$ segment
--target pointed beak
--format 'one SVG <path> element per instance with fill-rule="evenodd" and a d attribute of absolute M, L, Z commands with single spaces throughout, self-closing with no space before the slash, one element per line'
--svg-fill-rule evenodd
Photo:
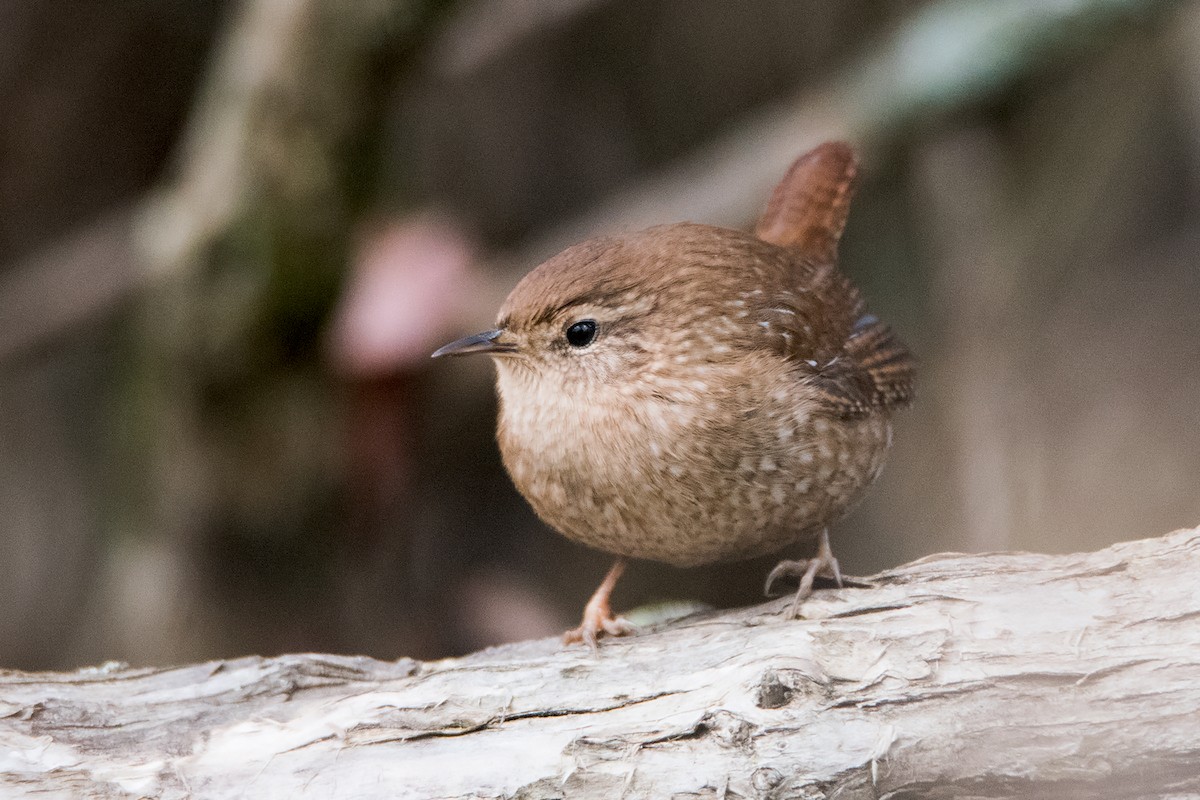
<path fill-rule="evenodd" d="M 436 350 L 431 357 L 436 358 L 449 355 L 464 355 L 476 353 L 487 353 L 496 354 L 517 352 L 515 344 L 498 341 L 505 332 L 502 328 L 487 331 L 466 337 L 450 343 Z"/>

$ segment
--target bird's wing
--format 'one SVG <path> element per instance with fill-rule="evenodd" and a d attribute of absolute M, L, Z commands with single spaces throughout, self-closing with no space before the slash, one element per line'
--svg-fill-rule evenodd
<path fill-rule="evenodd" d="M 840 416 L 850 418 L 863 415 L 880 408 L 896 408 L 908 405 L 912 401 L 916 362 L 908 349 L 888 327 L 872 315 L 865 314 L 856 323 L 845 343 L 844 352 L 811 368 L 810 381 L 830 411 Z"/>
<path fill-rule="evenodd" d="M 766 332 L 779 352 L 793 361 L 806 383 L 814 387 L 830 412 L 843 417 L 861 416 L 879 408 L 903 407 L 912 400 L 916 363 L 911 353 L 889 327 L 867 312 L 858 290 L 831 265 L 815 268 L 802 265 L 796 270 L 801 286 L 784 293 L 772 309 Z M 785 295 L 791 302 L 782 302 Z"/>

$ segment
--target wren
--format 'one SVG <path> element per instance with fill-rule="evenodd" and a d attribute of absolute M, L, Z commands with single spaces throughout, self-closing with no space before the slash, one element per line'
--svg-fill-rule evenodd
<path fill-rule="evenodd" d="M 616 555 L 618 559 L 585 608 L 581 625 L 564 637 L 595 646 L 598 636 L 627 634 L 631 626 L 612 614 L 608 600 L 627 558 L 649 559 L 683 567 L 756 557 L 807 540 L 817 544 L 817 555 L 808 561 L 785 561 L 772 571 L 766 586 L 785 573 L 801 577 L 791 613 L 795 614 L 818 573 L 842 581 L 828 542 L 827 526 L 853 505 L 881 470 L 892 439 L 892 410 L 910 403 L 915 360 L 888 327 L 867 312 L 858 291 L 837 268 L 837 247 L 847 216 L 858 163 L 851 147 L 830 141 L 801 156 L 778 185 L 754 233 L 690 223 L 662 225 L 631 234 L 599 237 L 576 244 L 537 267 L 519 282 L 500 310 L 496 328 L 446 345 L 433 356 L 487 353 L 495 357 L 500 402 L 498 440 L 504 463 L 518 489 L 545 522 L 570 539 Z"/>

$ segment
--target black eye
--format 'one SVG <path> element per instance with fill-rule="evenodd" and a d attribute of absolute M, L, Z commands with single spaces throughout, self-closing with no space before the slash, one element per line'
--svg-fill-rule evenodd
<path fill-rule="evenodd" d="M 574 323 L 567 328 L 566 333 L 566 338 L 569 344 L 574 347 L 584 347 L 591 343 L 595 337 L 597 326 L 595 320 L 585 319 Z"/>

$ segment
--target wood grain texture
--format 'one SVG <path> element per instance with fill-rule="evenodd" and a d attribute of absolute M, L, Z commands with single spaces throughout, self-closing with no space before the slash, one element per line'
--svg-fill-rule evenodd
<path fill-rule="evenodd" d="M 937 555 L 870 578 L 871 587 L 819 592 L 804 606 L 809 619 L 788 621 L 780 613 L 788 598 L 752 608 L 698 616 L 590 651 L 547 640 L 525 642 L 434 663 L 319 655 L 249 658 L 168 669 L 101 668 L 69 674 L 0 674 L 0 797 L 510 798 L 1123 797 L 1186 796 L 1200 789 L 1200 592 L 1200 528 L 1078 555 Z"/>

